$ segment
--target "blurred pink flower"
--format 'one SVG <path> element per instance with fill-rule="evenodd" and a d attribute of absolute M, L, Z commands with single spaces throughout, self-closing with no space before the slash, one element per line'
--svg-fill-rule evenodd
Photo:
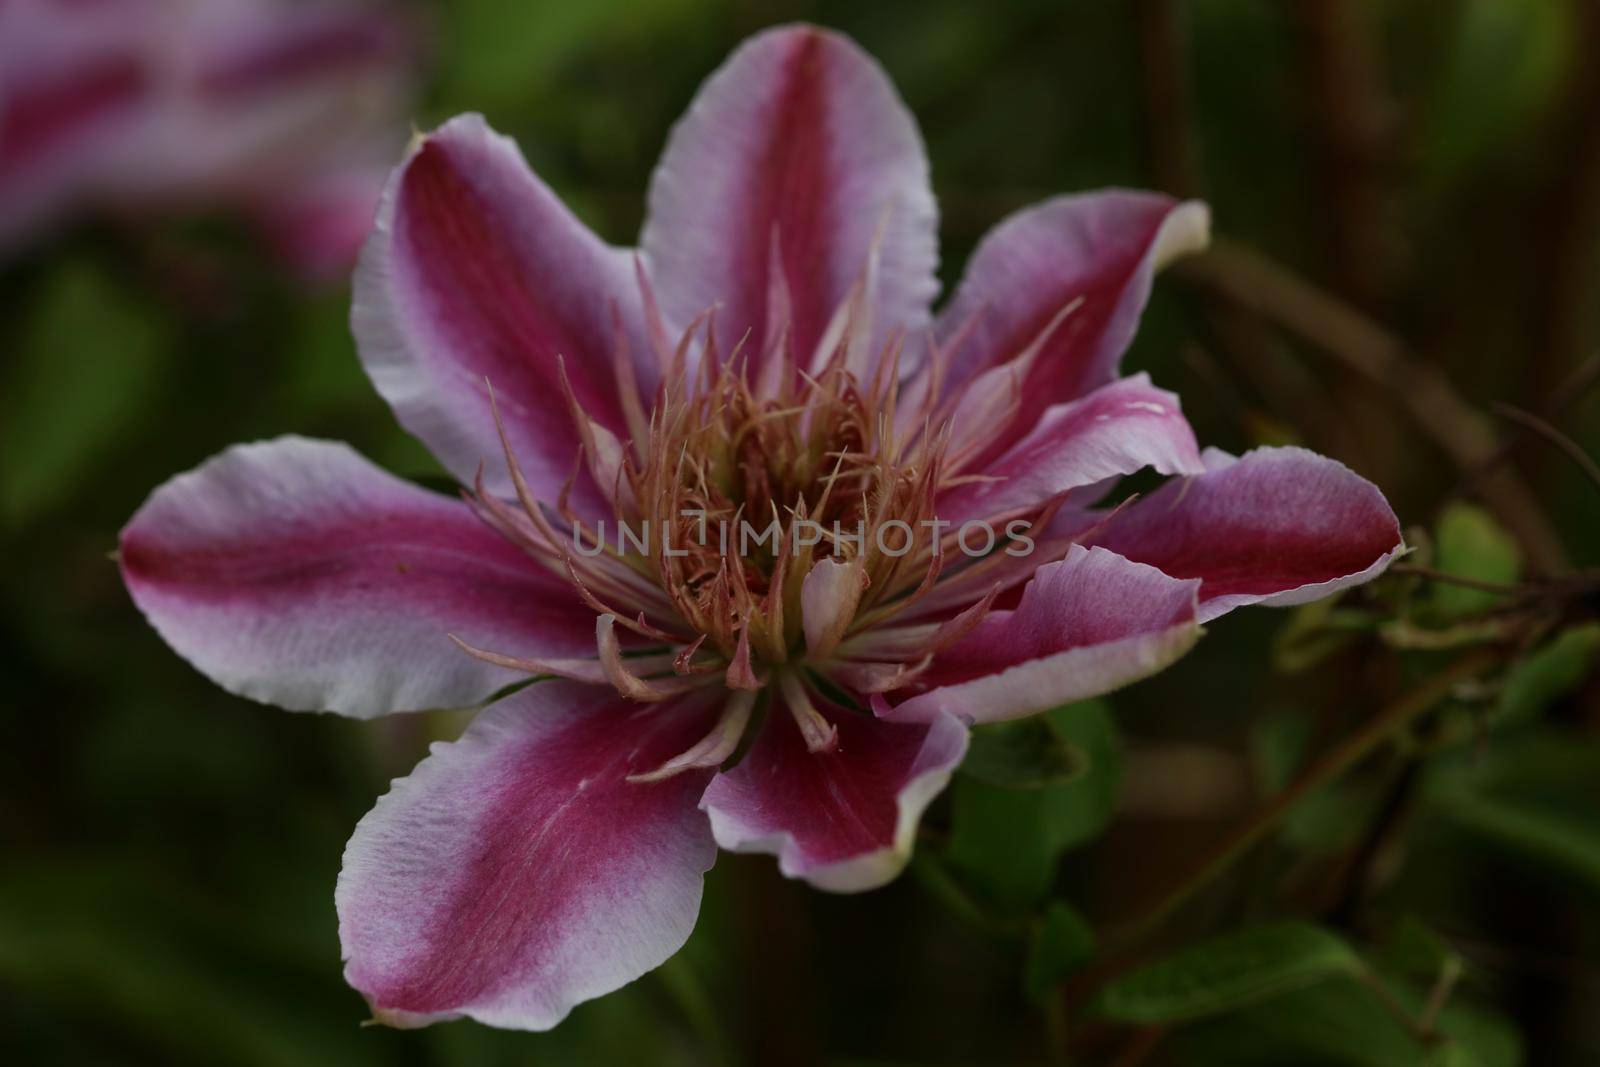
<path fill-rule="evenodd" d="M 270 0 L 5 0 L 0 3 L 0 257 L 9 257 L 56 226 L 90 210 L 172 214 L 222 208 L 243 212 L 291 265 L 316 278 L 348 271 L 370 226 L 382 181 L 405 143 L 412 60 L 408 29 L 391 10 L 340 1 L 301 4 Z"/>
<path fill-rule="evenodd" d="M 781 27 L 748 40 L 707 83 L 672 135 L 652 181 L 639 251 L 610 248 L 585 229 L 481 117 L 461 116 L 418 142 L 391 179 L 357 274 L 353 323 L 364 365 L 401 420 L 470 491 L 459 501 L 396 480 L 342 445 L 292 438 L 234 448 L 157 490 L 122 533 L 121 564 L 132 597 L 172 647 L 230 691 L 294 709 L 329 709 L 355 716 L 482 702 L 513 681 L 555 675 L 490 705 L 454 744 L 441 744 L 358 825 L 336 891 L 347 977 L 384 1022 L 409 1026 L 460 1016 L 536 1030 L 663 962 L 688 937 L 716 848 L 774 853 L 784 874 L 836 892 L 879 887 L 905 866 L 921 814 L 964 755 L 969 725 L 1015 718 L 1115 689 L 1159 670 L 1191 648 L 1206 621 L 1244 603 L 1296 604 L 1376 576 L 1402 548 L 1398 523 L 1379 490 L 1338 463 L 1296 448 L 1201 454 L 1175 396 L 1117 370 L 1159 266 L 1207 241 L 1205 206 L 1127 190 L 1055 198 L 1004 220 L 976 251 L 955 294 L 935 317 L 936 216 L 920 134 L 883 72 L 848 39 L 811 27 Z M 1148 466 L 1174 479 L 1126 508 L 1094 509 L 1110 482 Z M 740 543 L 741 522 L 769 534 L 768 544 Z"/>

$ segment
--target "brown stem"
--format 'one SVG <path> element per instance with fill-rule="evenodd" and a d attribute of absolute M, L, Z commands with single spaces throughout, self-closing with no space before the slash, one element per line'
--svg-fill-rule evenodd
<path fill-rule="evenodd" d="M 1541 209 L 1536 232 L 1546 236 L 1544 254 L 1538 257 L 1539 295 L 1530 324 L 1534 343 L 1529 377 L 1536 397 L 1551 389 L 1555 377 L 1577 362 L 1594 343 L 1594 288 L 1596 281 L 1596 254 L 1600 249 L 1600 64 L 1594 61 L 1600 50 L 1600 6 L 1592 0 L 1567 0 L 1573 44 L 1572 75 L 1549 141 L 1553 184 L 1539 199 Z"/>
<path fill-rule="evenodd" d="M 1177 267 L 1178 272 L 1201 287 L 1263 317 L 1336 358 L 1342 365 L 1389 392 L 1425 433 L 1441 447 L 1461 471 L 1475 471 L 1496 452 L 1498 443 L 1491 422 L 1457 393 L 1446 376 L 1435 367 L 1412 358 L 1398 338 L 1358 310 L 1313 285 L 1261 253 L 1219 239 L 1208 252 Z M 1500 470 L 1484 477 L 1478 494 L 1520 541 L 1534 567 L 1545 574 L 1566 570 L 1566 552 L 1531 491 L 1509 470 Z"/>
<path fill-rule="evenodd" d="M 1150 166 L 1157 187 L 1177 197 L 1196 196 L 1200 191 L 1198 156 L 1191 105 L 1189 61 L 1178 0 L 1138 0 L 1134 6 L 1141 65 Z"/>
<path fill-rule="evenodd" d="M 1299 0 L 1287 6 L 1297 22 L 1302 40 L 1312 145 L 1319 196 L 1317 217 L 1322 226 L 1335 289 L 1369 310 L 1380 306 L 1393 270 L 1388 221 L 1390 197 L 1385 175 L 1390 107 L 1386 99 L 1370 7 L 1345 0 Z"/>
<path fill-rule="evenodd" d="M 1503 403 L 1493 405 L 1496 414 L 1515 422 L 1546 440 L 1573 461 L 1596 488 L 1600 488 L 1600 466 L 1572 439 L 1545 420 L 1536 415 Z"/>
<path fill-rule="evenodd" d="M 1171 887 L 1115 932 L 1113 940 L 1124 944 L 1140 940 L 1273 830 L 1309 794 L 1337 779 L 1429 710 L 1461 682 L 1475 676 L 1500 659 L 1499 650 L 1480 649 L 1461 658 L 1389 706 L 1347 738 L 1323 754 L 1292 783 L 1257 814 L 1237 828 L 1183 872 Z"/>
<path fill-rule="evenodd" d="M 1400 575 L 1411 575 L 1434 581 L 1497 594 L 1512 595 L 1525 592 L 1527 587 L 1520 585 L 1494 582 L 1441 571 L 1421 565 L 1400 563 L 1392 566 L 1389 573 Z"/>
<path fill-rule="evenodd" d="M 1380 976 L 1369 968 L 1364 967 L 1355 974 L 1355 978 L 1368 989 L 1385 1012 L 1406 1030 L 1420 1043 L 1427 1045 L 1431 1036 L 1428 1030 L 1397 998 Z"/>
<path fill-rule="evenodd" d="M 1420 777 L 1420 761 L 1413 757 L 1406 760 L 1399 773 L 1388 787 L 1378 812 L 1367 827 L 1362 839 L 1351 855 L 1339 894 L 1327 914 L 1328 922 L 1336 927 L 1349 928 L 1354 924 L 1367 895 L 1377 861 L 1410 806 L 1412 796 Z"/>
<path fill-rule="evenodd" d="M 1134 7 L 1145 115 L 1145 141 L 1152 181 L 1156 187 L 1180 199 L 1205 195 L 1192 85 L 1190 55 L 1185 32 L 1184 6 L 1181 0 L 1138 0 Z M 1271 332 L 1256 318 L 1233 306 L 1210 300 L 1199 310 L 1212 339 L 1226 354 L 1232 367 L 1257 384 L 1293 421 L 1334 454 L 1348 456 L 1363 443 L 1336 419 L 1311 376 L 1279 359 Z"/>
<path fill-rule="evenodd" d="M 1550 396 L 1538 413 L 1548 420 L 1557 417 L 1583 398 L 1600 380 L 1600 353 L 1594 353 L 1574 370 Z M 1509 458 L 1517 445 L 1526 439 L 1520 431 L 1509 435 L 1498 448 L 1473 469 L 1465 472 L 1453 496 L 1471 492 L 1484 476 Z"/>
<path fill-rule="evenodd" d="M 1418 1017 L 1418 1022 L 1425 1036 L 1432 1036 L 1439 1016 L 1449 999 L 1456 985 L 1463 973 L 1463 963 L 1459 957 L 1452 955 L 1444 961 L 1439 974 L 1421 1013 Z"/>

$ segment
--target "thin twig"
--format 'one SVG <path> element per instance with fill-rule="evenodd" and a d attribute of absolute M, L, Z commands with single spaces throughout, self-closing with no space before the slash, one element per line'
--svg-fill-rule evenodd
<path fill-rule="evenodd" d="M 1369 824 L 1361 840 L 1352 853 L 1339 893 L 1327 913 L 1328 922 L 1337 927 L 1349 928 L 1353 925 L 1365 900 L 1377 861 L 1410 807 L 1413 794 L 1420 779 L 1420 762 L 1413 753 L 1385 792 L 1380 808 Z"/>
<path fill-rule="evenodd" d="M 1186 261 L 1175 268 L 1181 275 L 1228 300 L 1258 314 L 1332 356 L 1359 375 L 1388 391 L 1426 434 L 1437 443 L 1463 472 L 1475 471 L 1495 453 L 1498 442 L 1491 422 L 1476 408 L 1464 401 L 1439 369 L 1412 358 L 1399 338 L 1364 314 L 1257 251 L 1219 239 L 1207 253 Z M 1479 493 L 1503 524 L 1519 538 L 1536 570 L 1556 574 L 1566 569 L 1566 552 L 1532 492 L 1509 470 L 1500 470 L 1485 479 Z"/>
<path fill-rule="evenodd" d="M 1548 442 L 1561 451 L 1578 466 L 1595 487 L 1600 490 L 1600 466 L 1572 439 L 1543 418 L 1508 404 L 1496 402 L 1492 409 L 1500 416 L 1523 426 Z"/>
<path fill-rule="evenodd" d="M 1200 171 L 1190 83 L 1189 49 L 1186 34 L 1182 31 L 1183 11 L 1179 0 L 1137 0 L 1134 6 L 1146 118 L 1145 127 L 1152 174 L 1157 187 L 1179 198 L 1200 195 Z"/>
<path fill-rule="evenodd" d="M 1405 1029 L 1420 1043 L 1427 1044 L 1431 1037 L 1431 1033 L 1398 999 L 1379 975 L 1367 966 L 1356 972 L 1355 978 L 1372 993 L 1375 999 L 1391 1017 Z"/>
<path fill-rule="evenodd" d="M 1302 45 L 1300 68 L 1307 92 L 1309 144 L 1318 165 L 1312 170 L 1321 188 L 1316 222 L 1321 223 L 1335 287 L 1345 296 L 1370 309 L 1381 304 L 1393 279 L 1395 260 L 1392 235 L 1402 229 L 1389 224 L 1393 198 L 1388 157 L 1393 154 L 1393 111 L 1384 82 L 1384 60 L 1371 8 L 1343 0 L 1301 0 L 1287 7 L 1298 27 Z"/>
<path fill-rule="evenodd" d="M 1549 170 L 1548 185 L 1538 191 L 1539 214 L 1533 228 L 1542 242 L 1534 261 L 1537 299 L 1528 318 L 1530 349 L 1526 376 L 1538 394 L 1548 389 L 1553 378 L 1579 359 L 1593 340 L 1597 253 L 1600 249 L 1600 65 L 1588 61 L 1569 64 L 1570 73 L 1546 126 L 1551 156 L 1559 164 Z M 1565 0 L 1566 27 L 1573 56 L 1593 57 L 1600 48 L 1600 7 L 1591 0 Z"/>
<path fill-rule="evenodd" d="M 1551 395 L 1547 415 L 1558 415 L 1583 398 L 1600 380 L 1600 351 L 1592 354 L 1574 369 Z"/>
<path fill-rule="evenodd" d="M 1432 1036 L 1440 1015 L 1463 972 L 1463 963 L 1459 956 L 1451 955 L 1444 960 L 1439 974 L 1422 1011 L 1418 1017 L 1418 1022 L 1425 1034 Z"/>
<path fill-rule="evenodd" d="M 1272 831 L 1308 795 L 1340 777 L 1445 698 L 1460 683 L 1479 674 L 1501 658 L 1499 650 L 1482 648 L 1463 657 L 1379 713 L 1354 733 L 1330 749 L 1256 815 L 1238 827 L 1184 872 L 1160 897 L 1119 928 L 1110 940 L 1124 944 L 1140 940 Z"/>
<path fill-rule="evenodd" d="M 1525 592 L 1527 587 L 1522 585 L 1494 582 L 1446 572 L 1418 564 L 1399 563 L 1391 566 L 1390 574 L 1417 576 L 1429 580 L 1497 594 L 1516 595 Z"/>
<path fill-rule="evenodd" d="M 1559 416 L 1589 393 L 1600 380 L 1600 352 L 1596 352 L 1577 367 L 1550 396 L 1540 409 L 1540 413 L 1548 420 Z M 1521 426 L 1507 436 L 1498 447 L 1475 468 L 1464 473 L 1460 483 L 1451 496 L 1458 496 L 1471 492 L 1483 477 L 1510 457 L 1524 438 Z"/>

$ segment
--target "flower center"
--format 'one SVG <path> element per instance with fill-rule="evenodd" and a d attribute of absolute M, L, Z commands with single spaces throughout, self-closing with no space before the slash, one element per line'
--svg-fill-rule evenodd
<path fill-rule="evenodd" d="M 632 376 L 619 356 L 617 373 L 630 438 L 625 442 L 587 416 L 568 386 L 567 396 L 581 443 L 581 461 L 610 507 L 610 517 L 581 514 L 570 505 L 570 484 L 557 501 L 534 500 L 508 444 L 505 457 L 521 509 L 493 497 L 480 481 L 472 501 L 483 519 L 569 580 L 597 617 L 597 661 L 533 661 L 466 647 L 473 654 L 516 669 L 608 682 L 635 700 L 663 700 L 688 688 L 720 681 L 735 691 L 799 684 L 800 668 L 826 670 L 841 643 L 928 592 L 939 573 L 950 536 L 935 520 L 932 502 L 942 485 L 948 431 L 933 433 L 932 388 L 907 402 L 899 390 L 897 344 L 875 362 L 860 357 L 864 342 L 847 340 L 803 371 L 789 351 L 767 352 L 755 375 L 738 353 L 719 359 L 709 326 L 698 370 L 687 369 L 693 326 L 674 352 L 662 353 L 663 378 L 648 416 L 631 396 Z"/>
<path fill-rule="evenodd" d="M 671 549 L 640 560 L 686 622 L 726 657 L 737 658 L 746 647 L 758 667 L 804 656 L 802 586 L 814 566 L 824 559 L 854 568 L 862 605 L 892 587 L 894 575 L 913 553 L 917 524 L 927 506 L 925 450 L 905 450 L 894 432 L 892 407 L 880 382 L 865 387 L 843 366 L 831 366 L 816 377 L 790 374 L 788 384 L 758 394 L 742 371 L 730 361 L 693 394 L 668 387 L 653 413 L 651 445 L 629 472 L 634 518 L 652 530 L 670 531 Z M 894 520 L 906 527 L 885 538 L 883 525 Z"/>

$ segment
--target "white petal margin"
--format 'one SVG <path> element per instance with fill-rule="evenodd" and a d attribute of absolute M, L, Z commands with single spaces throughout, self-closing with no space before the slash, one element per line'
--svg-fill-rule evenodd
<path fill-rule="evenodd" d="M 1129 558 L 1152 565 L 1173 576 L 1202 579 L 1200 619 L 1205 622 L 1243 605 L 1290 606 L 1312 602 L 1373 579 L 1407 551 L 1398 519 L 1378 488 L 1343 464 L 1298 447 L 1259 448 L 1237 458 L 1211 448 L 1204 453 L 1205 473 L 1172 481 L 1116 515 L 1088 539 Z M 1091 514 L 1082 521 L 1099 521 Z"/>
<path fill-rule="evenodd" d="M 648 218 L 640 240 L 668 316 L 683 322 L 718 304 L 717 332 L 735 339 L 752 329 L 751 349 L 758 354 L 783 326 L 767 320 L 774 307 L 786 305 L 796 349 L 804 360 L 866 267 L 876 240 L 878 257 L 872 304 L 874 354 L 891 331 L 902 327 L 910 338 L 926 327 L 937 284 L 937 213 L 925 151 L 915 121 L 881 67 L 848 37 L 815 26 L 791 25 L 767 29 L 744 42 L 705 82 L 671 134 L 650 184 Z M 773 291 L 786 290 L 788 300 L 773 302 Z"/>
<path fill-rule="evenodd" d="M 470 656 L 450 641 L 452 634 L 474 647 L 527 656 L 558 658 L 592 655 L 592 613 L 566 584 L 480 521 L 461 500 L 422 489 L 384 471 L 344 444 L 288 437 L 234 447 L 157 488 L 120 534 L 119 560 L 125 584 L 146 618 L 173 649 L 229 692 L 294 710 L 326 710 L 354 716 L 475 704 L 525 674 Z"/>
<path fill-rule="evenodd" d="M 716 702 L 700 697 L 669 705 L 634 705 L 608 690 L 567 682 L 538 683 L 487 709 L 456 743 L 437 743 L 409 777 L 399 779 L 357 827 L 346 850 L 335 896 L 347 981 L 366 997 L 378 1021 L 405 1028 L 461 1017 L 512 1029 L 547 1030 L 561 1021 L 576 1004 L 612 992 L 664 962 L 684 944 L 696 921 L 705 873 L 717 854 L 706 818 L 695 805 L 712 771 L 695 769 L 655 783 L 630 781 L 682 751 L 704 733 L 716 714 Z"/>
<path fill-rule="evenodd" d="M 1017 610 L 991 612 L 970 635 L 940 654 L 923 680 L 936 688 L 909 699 L 885 714 L 894 721 L 921 721 L 950 713 L 974 724 L 1002 721 L 1034 714 L 1070 702 L 1107 693 L 1157 673 L 1187 653 L 1203 633 L 1198 621 L 1198 579 L 1174 579 L 1152 566 L 1133 562 L 1104 549 L 1073 546 L 1064 559 L 1042 567 L 1024 590 Z"/>
<path fill-rule="evenodd" d="M 645 341 L 640 294 L 632 255 L 607 245 L 583 225 L 530 168 L 514 142 L 491 129 L 481 115 L 463 114 L 417 140 L 386 186 L 372 231 L 354 276 L 351 323 L 362 365 L 403 426 L 423 442 L 458 481 L 470 485 L 481 463 L 492 491 L 509 497 L 511 489 L 491 408 L 491 392 L 504 418 L 507 438 L 537 496 L 554 501 L 574 469 L 580 441 L 561 382 L 563 372 L 579 404 L 598 424 L 619 434 L 626 432 L 615 361 L 619 339 L 625 342 L 641 389 L 653 390 L 653 356 Z M 578 486 L 580 498 L 598 492 L 584 480 Z"/>
<path fill-rule="evenodd" d="M 989 367 L 999 365 L 1024 350 L 1055 315 L 1075 301 L 1083 301 L 1038 355 L 1027 391 L 1030 411 L 1075 398 L 1113 380 L 1151 291 L 1156 272 L 1177 258 L 1204 249 L 1209 241 L 1209 207 L 1197 201 L 1178 202 L 1160 194 L 1117 189 L 1055 197 L 1019 210 L 989 230 L 969 259 L 961 282 L 939 315 L 935 330 L 942 344 L 955 344 L 943 385 L 948 396 Z"/>
<path fill-rule="evenodd" d="M 929 803 L 943 790 L 967 750 L 968 736 L 965 726 L 952 716 L 935 715 L 925 724 L 893 723 L 834 708 L 830 717 L 839 730 L 838 746 L 823 752 L 809 752 L 792 715 L 774 705 L 755 744 L 740 765 L 717 776 L 701 800 L 719 845 L 732 851 L 776 854 L 781 873 L 827 891 L 845 893 L 865 891 L 885 885 L 901 872 L 912 854 L 919 820 Z"/>

